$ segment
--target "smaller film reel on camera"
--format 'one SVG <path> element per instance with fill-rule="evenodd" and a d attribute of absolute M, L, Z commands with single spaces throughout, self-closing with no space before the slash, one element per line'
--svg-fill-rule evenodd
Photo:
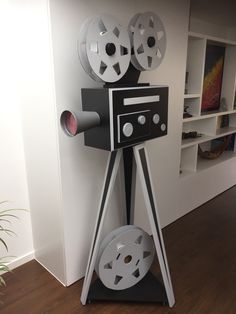
<path fill-rule="evenodd" d="M 153 70 L 157 68 L 161 63 L 164 57 L 166 49 L 166 34 L 164 26 L 160 18 L 155 14 L 151 12 L 147 12 L 142 14 L 136 14 L 131 20 L 129 26 L 129 31 L 131 42 L 132 49 L 131 62 L 138 70 L 142 71 L 149 70 Z"/>
<path fill-rule="evenodd" d="M 153 261 L 155 251 L 153 241 L 151 237 L 139 227 L 132 225 L 126 225 L 114 230 L 104 238 L 101 244 L 95 269 L 100 279 L 106 287 L 115 290 L 122 290 L 133 286 L 139 282 L 146 274 L 150 268 Z"/>
<path fill-rule="evenodd" d="M 88 20 L 84 23 L 81 29 L 78 45 L 79 55 L 84 70 L 96 81 L 112 82 L 119 81 L 126 72 L 130 63 L 131 53 L 130 41 L 128 32 L 114 17 L 107 15 L 102 15 Z"/>

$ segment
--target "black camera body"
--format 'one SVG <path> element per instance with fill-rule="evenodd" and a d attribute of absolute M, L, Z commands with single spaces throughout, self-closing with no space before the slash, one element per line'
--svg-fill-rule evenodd
<path fill-rule="evenodd" d="M 164 86 L 134 86 L 136 87 L 88 88 L 81 89 L 82 97 L 82 105 L 83 111 L 90 112 L 97 112 L 100 118 L 100 125 L 85 131 L 84 134 L 85 145 L 92 147 L 111 151 L 133 145 L 148 140 L 163 136 L 167 134 L 168 106 L 168 87 Z"/>

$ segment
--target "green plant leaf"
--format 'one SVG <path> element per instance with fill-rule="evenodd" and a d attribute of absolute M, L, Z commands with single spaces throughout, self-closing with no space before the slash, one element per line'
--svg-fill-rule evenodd
<path fill-rule="evenodd" d="M 2 276 L 0 276 L 0 286 L 6 286 L 5 280 L 4 280 Z"/>
<path fill-rule="evenodd" d="M 5 201 L 1 201 L 0 204 L 0 205 L 5 203 L 9 203 L 9 201 L 7 200 L 3 200 Z"/>
<path fill-rule="evenodd" d="M 0 241 L 4 246 L 7 252 L 8 252 L 8 247 L 5 241 L 1 238 L 0 237 Z"/>
<path fill-rule="evenodd" d="M 4 264 L 0 264 L 0 271 L 3 272 L 9 272 L 10 270 L 8 266 Z"/>
<path fill-rule="evenodd" d="M 0 286 L 3 285 L 5 286 L 6 284 L 5 283 L 5 279 L 4 281 L 3 276 L 0 275 Z"/>
<path fill-rule="evenodd" d="M 2 216 L 9 215 L 7 213 L 14 211 L 11 209 L 9 210 L 1 210 L 0 212 L 0 216 Z M 16 215 L 12 215 L 17 218 L 18 218 Z"/>
<path fill-rule="evenodd" d="M 11 236 L 14 235 L 16 236 L 16 233 L 13 231 L 9 229 L 3 228 L 0 227 L 0 233 L 1 231 L 6 233 L 7 234 Z"/>
<path fill-rule="evenodd" d="M 0 218 L 0 221 L 9 223 L 10 225 L 11 223 L 11 221 L 7 219 L 3 218 Z M 4 215 L 3 217 L 5 217 Z"/>
<path fill-rule="evenodd" d="M 12 208 L 8 209 L 2 209 L 0 212 L 5 213 L 3 212 L 16 211 L 24 211 L 28 212 L 28 210 L 24 208 Z M 1 206 L 1 202 L 0 204 Z"/>
<path fill-rule="evenodd" d="M 16 258 L 16 256 L 11 255 L 13 256 L 8 255 L 8 256 L 1 257 L 0 260 L 0 264 L 3 263 L 8 263 L 8 262 L 4 260 L 7 258 L 11 258 L 9 259 Z"/>
<path fill-rule="evenodd" d="M 15 215 L 11 214 L 0 214 L 0 217 L 12 217 L 16 219 L 18 219 L 20 218 Z"/>
<path fill-rule="evenodd" d="M 9 236 L 16 235 L 16 234 L 13 230 L 9 229 L 9 225 L 11 225 L 13 219 L 19 219 L 19 217 L 14 213 L 17 211 L 24 211 L 28 212 L 28 210 L 21 208 L 14 208 L 6 209 L 2 208 L 4 209 L 0 209 L 0 234 L 2 233 L 1 232 L 6 234 Z M 11 272 L 10 268 L 8 267 L 9 259 L 11 256 L 0 257 L 0 287 L 2 286 L 6 286 L 6 282 L 5 281 L 1 275 L 1 273 L 7 272 Z M 8 251 L 8 247 L 6 241 L 5 243 L 5 239 L 0 238 L 0 244 L 1 244 L 5 247 L 6 251 Z M 9 202 L 5 200 L 0 202 L 0 207 L 3 203 L 4 204 Z M 0 304 L 2 303 L 0 299 Z M 1 297 L 2 293 L 0 293 Z M 3 206 L 3 207 L 7 208 L 4 206 Z"/>

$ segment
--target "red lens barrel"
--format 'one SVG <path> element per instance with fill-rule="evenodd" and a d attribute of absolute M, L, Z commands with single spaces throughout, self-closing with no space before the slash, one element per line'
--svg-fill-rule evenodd
<path fill-rule="evenodd" d="M 61 125 L 64 131 L 70 136 L 75 136 L 77 133 L 78 126 L 78 122 L 76 117 L 74 113 L 69 111 L 64 111 L 61 116 Z"/>

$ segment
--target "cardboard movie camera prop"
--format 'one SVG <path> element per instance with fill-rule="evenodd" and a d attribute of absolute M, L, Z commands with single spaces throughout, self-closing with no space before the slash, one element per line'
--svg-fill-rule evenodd
<path fill-rule="evenodd" d="M 84 305 L 92 300 L 161 302 L 173 306 L 175 301 L 156 204 L 150 174 L 150 169 L 144 142 L 167 134 L 168 104 L 168 86 L 151 86 L 147 83 L 138 83 L 141 71 L 157 69 L 164 57 L 166 48 L 166 35 L 164 27 L 158 16 L 150 12 L 142 14 L 136 14 L 131 20 L 128 27 L 128 31 L 113 17 L 104 15 L 87 20 L 82 27 L 78 44 L 79 57 L 82 65 L 87 74 L 96 81 L 105 84 L 100 88 L 82 88 L 82 111 L 76 113 L 66 110 L 61 114 L 61 126 L 68 136 L 72 136 L 84 132 L 85 145 L 110 151 L 104 181 L 98 212 L 81 295 L 81 301 Z M 121 160 L 122 155 L 124 163 L 123 169 L 126 204 L 126 225 L 112 231 L 102 240 L 102 230 L 108 208 L 107 204 L 112 192 Z M 139 175 L 145 201 L 147 213 L 153 238 L 140 228 L 134 225 L 134 209 L 136 170 Z M 149 271 L 154 258 L 156 251 L 161 271 L 164 287 Z M 91 285 L 94 269 L 99 277 Z"/>

